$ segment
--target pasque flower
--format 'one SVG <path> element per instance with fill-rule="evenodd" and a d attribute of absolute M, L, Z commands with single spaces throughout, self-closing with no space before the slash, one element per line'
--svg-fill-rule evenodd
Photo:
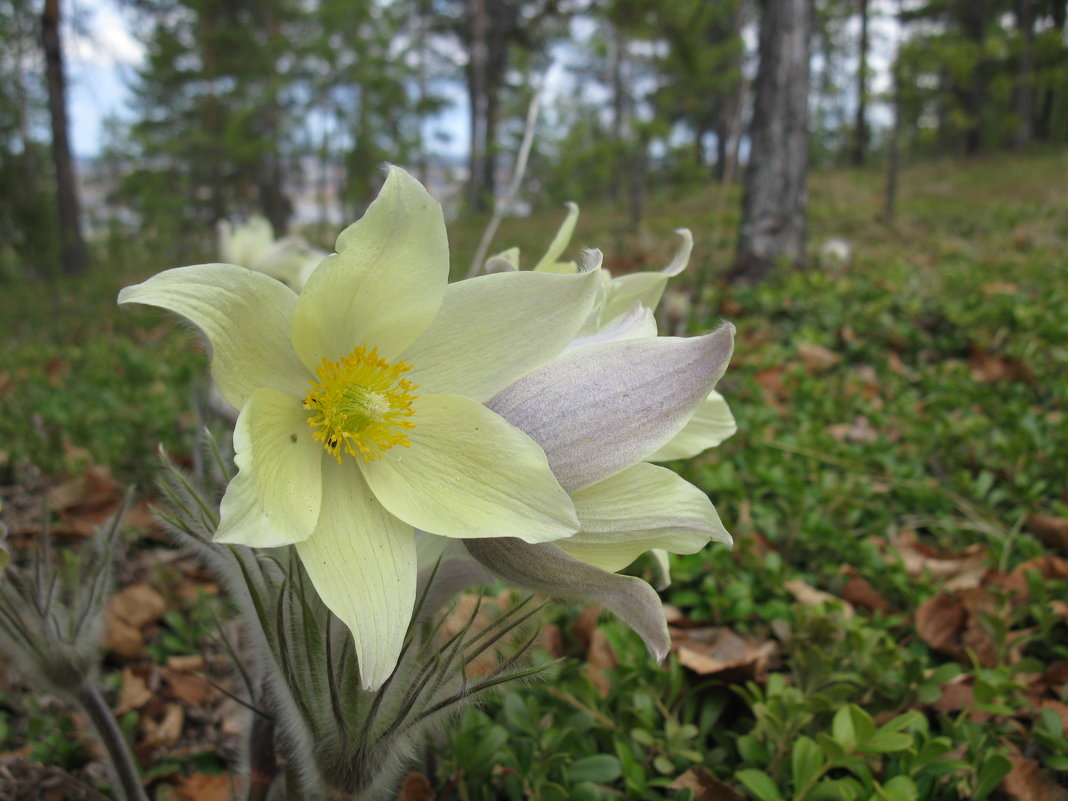
<path fill-rule="evenodd" d="M 245 222 L 236 226 L 225 220 L 218 222 L 218 244 L 219 256 L 223 262 L 243 266 L 266 274 L 281 281 L 296 291 L 300 291 L 315 268 L 327 254 L 313 247 L 298 235 L 288 235 L 276 241 L 271 223 L 262 216 L 253 215 Z"/>
<path fill-rule="evenodd" d="M 649 462 L 691 457 L 733 434 L 735 423 L 722 397 L 712 389 L 726 369 L 733 347 L 733 326 L 725 325 L 709 335 L 683 339 L 658 336 L 652 312 L 669 278 L 684 269 L 693 245 L 689 231 L 679 230 L 683 243 L 669 266 L 660 273 L 638 273 L 610 280 L 602 270 L 598 298 L 581 332 L 562 355 L 522 377 L 492 398 L 488 405 L 542 445 L 554 472 L 575 503 L 581 529 L 576 534 L 552 543 L 530 544 L 511 537 L 465 543 L 470 554 L 498 575 L 523 586 L 557 596 L 591 600 L 607 606 L 636 630 L 659 660 L 670 644 L 660 599 L 650 586 L 638 578 L 614 574 L 647 550 L 694 553 L 711 541 L 732 542 L 707 495 L 669 470 Z M 575 274 L 578 265 L 558 261 L 573 228 L 578 208 L 572 205 L 568 218 L 534 272 Z M 507 273 L 518 266 L 518 252 L 512 251 L 497 257 L 496 269 Z M 586 258 L 597 263 L 600 254 L 592 251 Z"/>
<path fill-rule="evenodd" d="M 155 305 L 184 315 L 204 332 L 212 346 L 212 373 L 221 394 L 240 411 L 234 434 L 236 474 L 222 498 L 216 541 L 258 547 L 294 545 L 323 602 L 352 630 L 365 688 L 380 687 L 395 666 L 415 600 L 417 564 L 414 527 L 439 536 L 463 538 L 509 537 L 534 544 L 567 537 L 579 529 L 575 507 L 537 442 L 485 403 L 561 351 L 588 318 L 598 288 L 596 272 L 563 275 L 516 273 L 486 276 L 448 286 L 448 249 L 441 209 L 415 179 L 393 167 L 380 194 L 361 219 L 339 235 L 336 252 L 316 267 L 299 296 L 273 278 L 238 266 L 212 263 L 168 270 L 121 292 L 118 301 Z"/>

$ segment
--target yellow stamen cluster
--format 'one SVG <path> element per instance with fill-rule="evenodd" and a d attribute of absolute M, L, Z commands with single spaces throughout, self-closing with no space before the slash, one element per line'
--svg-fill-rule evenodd
<path fill-rule="evenodd" d="M 413 414 L 412 401 L 419 396 L 412 393 L 418 387 L 400 376 L 412 367 L 405 362 L 390 363 L 378 355 L 377 349 L 360 346 L 337 362 L 324 358 L 316 371 L 319 381 L 310 380 L 312 387 L 304 397 L 303 408 L 314 412 L 307 418 L 315 440 L 322 443 L 325 450 L 341 463 L 343 450 L 353 456 L 361 456 L 365 462 L 377 460 L 384 452 L 397 445 L 409 448 L 408 432 L 416 424 L 409 419 Z"/>

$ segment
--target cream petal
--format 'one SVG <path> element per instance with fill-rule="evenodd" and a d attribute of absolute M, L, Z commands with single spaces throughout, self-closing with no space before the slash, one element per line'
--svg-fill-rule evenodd
<path fill-rule="evenodd" d="M 298 542 L 310 536 L 319 517 L 322 492 L 321 473 L 324 451 L 312 438 L 306 414 L 298 400 L 289 395 L 270 388 L 262 388 L 253 393 L 239 414 L 234 433 L 235 461 L 239 473 L 231 481 L 221 502 L 219 527 L 214 538 L 217 542 L 260 547 L 274 547 Z"/>
<path fill-rule="evenodd" d="M 224 398 L 236 408 L 241 408 L 253 392 L 261 387 L 270 387 L 300 397 L 306 392 L 309 375 L 293 351 L 288 332 L 297 297 L 291 290 L 272 278 L 245 268 L 226 264 L 205 264 L 173 269 L 162 272 L 142 283 L 122 289 L 118 297 L 118 303 L 138 303 L 160 307 L 183 315 L 204 332 L 212 347 L 212 374 Z"/>
<path fill-rule="evenodd" d="M 668 469 L 644 463 L 639 463 L 609 478 L 572 493 L 581 526 L 579 534 L 556 543 L 571 555 L 589 564 L 611 572 L 621 570 L 646 551 L 660 549 L 683 554 L 695 553 L 713 540 L 731 544 L 731 537 L 723 526 L 715 509 L 706 494 Z"/>
<path fill-rule="evenodd" d="M 362 219 L 345 229 L 337 240 L 337 253 L 324 260 L 309 278 L 293 313 L 292 344 L 308 369 L 314 371 L 324 357 L 336 361 L 361 345 L 377 348 L 381 357 L 392 361 L 424 331 L 439 310 L 448 280 L 449 251 L 441 208 L 416 180 L 399 168 L 391 167 L 385 185 Z"/>
<path fill-rule="evenodd" d="M 654 567 L 655 575 L 652 585 L 659 592 L 666 590 L 671 584 L 670 561 L 668 552 L 662 549 L 654 549 L 649 552 Z"/>
<path fill-rule="evenodd" d="M 712 391 L 709 395 L 696 409 L 693 416 L 676 436 L 647 458 L 648 461 L 663 461 L 690 458 L 720 444 L 738 431 L 736 422 L 724 398 L 717 391 Z"/>
<path fill-rule="evenodd" d="M 546 252 L 535 266 L 533 271 L 544 271 L 552 273 L 567 273 L 574 272 L 577 268 L 574 262 L 560 263 L 559 258 L 570 242 L 579 214 L 579 207 L 573 202 L 566 202 L 566 206 L 568 211 L 567 216 L 551 242 Z"/>
<path fill-rule="evenodd" d="M 396 447 L 384 453 L 380 459 L 359 465 L 375 495 L 391 513 L 419 529 L 442 536 L 466 538 L 471 537 L 514 536 L 534 542 L 556 539 L 572 534 L 579 528 L 572 503 L 549 469 L 544 453 L 530 438 L 476 401 L 456 395 L 425 395 L 415 400 L 409 448 Z"/>
<path fill-rule="evenodd" d="M 682 271 L 687 264 L 693 247 L 692 234 L 686 229 L 679 229 L 674 232 L 681 237 L 682 241 L 670 264 L 660 272 L 638 272 L 614 278 L 608 288 L 608 294 L 600 319 L 606 321 L 626 312 L 635 302 L 640 303 L 647 308 L 654 309 L 659 303 L 669 279 Z"/>
<path fill-rule="evenodd" d="M 636 302 L 629 311 L 616 317 L 595 331 L 575 338 L 566 347 L 565 352 L 596 344 L 631 339 L 657 337 L 656 321 L 652 310 Z"/>
<path fill-rule="evenodd" d="M 323 503 L 317 526 L 311 537 L 297 544 L 297 552 L 323 603 L 352 631 L 363 690 L 374 691 L 384 683 L 396 666 L 414 609 L 417 567 L 415 536 L 412 528 L 393 517 L 379 504 L 357 471 L 350 466 L 325 460 L 323 471 Z"/>
<path fill-rule="evenodd" d="M 483 273 L 490 274 L 514 271 L 519 269 L 519 248 L 512 247 L 487 259 L 483 269 Z"/>
<path fill-rule="evenodd" d="M 681 429 L 724 372 L 733 347 L 734 327 L 728 324 L 709 335 L 684 339 L 666 337 L 615 342 L 570 351 L 513 383 L 489 401 L 489 407 L 529 435 L 543 448 L 561 485 L 570 492 L 613 475 L 659 449 Z"/>
<path fill-rule="evenodd" d="M 659 661 L 664 659 L 671 644 L 662 604 L 658 595 L 647 583 L 635 577 L 617 575 L 588 565 L 569 555 L 554 543 L 529 544 L 514 538 L 495 538 L 478 540 L 465 540 L 465 545 L 474 558 L 505 580 L 535 591 L 561 598 L 587 601 L 601 604 L 617 615 L 641 636 L 652 655 Z"/>
<path fill-rule="evenodd" d="M 519 271 L 477 277 L 452 284 L 447 288 L 441 310 L 429 327 L 402 355 L 403 360 L 413 365 L 410 377 L 422 393 L 452 393 L 485 401 L 513 381 L 559 353 L 567 344 L 589 314 L 598 288 L 598 277 L 592 273 L 567 276 Z"/>

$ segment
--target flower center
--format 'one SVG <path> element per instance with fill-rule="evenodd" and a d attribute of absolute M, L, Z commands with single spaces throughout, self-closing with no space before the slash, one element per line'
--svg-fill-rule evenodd
<path fill-rule="evenodd" d="M 416 426 L 408 419 L 413 415 L 412 402 L 417 396 L 412 392 L 418 387 L 400 376 L 412 366 L 403 362 L 390 363 L 377 355 L 377 349 L 360 346 L 338 361 L 324 359 L 316 371 L 319 380 L 310 379 L 311 388 L 304 397 L 303 408 L 311 411 L 307 422 L 313 430 L 313 437 L 341 464 L 343 450 L 353 456 L 361 456 L 365 462 L 377 460 L 382 453 L 397 445 L 409 448 L 408 431 Z"/>

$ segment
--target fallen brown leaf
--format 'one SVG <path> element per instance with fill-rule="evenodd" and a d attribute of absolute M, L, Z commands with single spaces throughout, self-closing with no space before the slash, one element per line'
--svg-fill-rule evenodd
<path fill-rule="evenodd" d="M 715 777 L 703 767 L 696 766 L 690 768 L 671 783 L 668 788 L 675 791 L 690 789 L 693 795 L 693 801 L 744 801 L 745 796 Z"/>
<path fill-rule="evenodd" d="M 144 748 L 166 746 L 174 744 L 180 738 L 184 725 L 185 715 L 184 708 L 178 704 L 169 703 L 165 705 L 162 719 L 158 722 L 143 720 L 147 735 L 145 742 L 140 745 Z"/>
<path fill-rule="evenodd" d="M 841 572 L 848 577 L 841 591 L 842 597 L 857 607 L 886 614 L 890 614 L 893 610 L 889 602 L 852 566 L 846 566 Z"/>
<path fill-rule="evenodd" d="M 409 772 L 395 801 L 435 801 L 435 794 L 431 785 L 427 777 L 420 773 L 414 772 Z"/>
<path fill-rule="evenodd" d="M 459 596 L 453 609 L 448 613 L 439 630 L 439 636 L 442 642 L 458 634 L 470 624 L 469 635 L 483 630 L 512 606 L 514 598 L 512 593 L 505 591 L 494 597 L 465 592 Z M 513 629 L 511 633 L 502 638 L 494 647 L 488 648 L 472 661 L 466 664 L 467 675 L 473 677 L 484 676 L 495 668 L 503 654 L 524 640 L 524 634 L 522 630 Z"/>
<path fill-rule="evenodd" d="M 864 416 L 859 416 L 851 423 L 834 424 L 826 427 L 825 431 L 838 442 L 843 442 L 855 444 L 870 444 L 879 440 L 879 433 Z"/>
<path fill-rule="evenodd" d="M 1068 519 L 1055 517 L 1043 514 L 1032 514 L 1025 519 L 1024 528 L 1034 535 L 1047 546 L 1064 554 L 1068 555 Z"/>
<path fill-rule="evenodd" d="M 826 371 L 841 362 L 842 357 L 825 347 L 814 343 L 802 342 L 797 345 L 798 356 L 810 373 L 816 373 Z"/>
<path fill-rule="evenodd" d="M 145 654 L 144 640 L 140 630 L 109 614 L 106 608 L 104 612 L 105 634 L 102 643 L 104 650 L 114 654 L 124 660 L 131 661 L 141 658 Z"/>
<path fill-rule="evenodd" d="M 105 607 L 103 614 L 105 629 L 103 648 L 125 660 L 135 660 L 144 655 L 144 641 L 141 631 L 142 627 L 158 620 L 166 610 L 166 602 L 157 591 L 144 581 L 128 586 L 111 597 Z"/>
<path fill-rule="evenodd" d="M 843 617 L 848 620 L 854 617 L 855 611 L 850 603 L 829 593 L 815 588 L 801 580 L 792 580 L 784 583 L 784 588 L 803 606 L 818 607 L 827 602 L 832 602 L 841 607 Z"/>
<path fill-rule="evenodd" d="M 1068 560 L 1052 555 L 1047 555 L 1029 560 L 1019 565 L 1007 575 L 1000 574 L 993 577 L 992 583 L 1011 591 L 1021 603 L 1027 600 L 1028 594 L 1028 587 L 1027 574 L 1031 572 L 1037 572 L 1044 581 L 1068 580 Z"/>
<path fill-rule="evenodd" d="M 90 536 L 94 530 L 117 512 L 122 501 L 122 486 L 111 477 L 109 466 L 103 465 L 89 465 L 82 475 L 54 487 L 49 492 L 49 503 L 58 511 L 62 522 L 55 529 L 56 534 L 65 535 Z"/>
<path fill-rule="evenodd" d="M 1013 357 L 991 354 L 984 349 L 973 345 L 972 355 L 968 362 L 972 378 L 977 383 L 983 384 L 1001 382 L 1011 382 L 1034 383 L 1034 374 L 1030 367 L 1025 363 Z"/>
<path fill-rule="evenodd" d="M 598 627 L 593 630 L 589 646 L 587 650 L 587 661 L 584 670 L 602 697 L 607 697 L 611 689 L 611 683 L 607 675 L 607 671 L 614 670 L 617 664 L 617 658 L 602 628 Z"/>
<path fill-rule="evenodd" d="M 138 582 L 127 586 L 111 597 L 107 605 L 114 615 L 130 625 L 140 628 L 159 620 L 167 610 L 167 602 L 154 587 L 146 582 Z"/>
<path fill-rule="evenodd" d="M 990 635 L 981 624 L 981 616 L 996 614 L 998 610 L 992 596 L 983 589 L 969 589 L 950 594 L 940 594 L 929 599 L 917 608 L 915 618 L 917 631 L 921 639 L 933 649 L 964 663 L 971 662 L 970 654 L 974 653 L 980 664 L 991 668 L 997 661 L 996 647 Z"/>
<path fill-rule="evenodd" d="M 770 406 L 780 412 L 786 410 L 783 402 L 789 395 L 782 379 L 786 369 L 781 366 L 772 366 L 759 371 L 753 378 L 762 389 L 763 401 Z"/>
<path fill-rule="evenodd" d="M 998 789 L 1008 801 L 1068 801 L 1068 790 L 1058 785 L 1054 779 L 1044 771 L 1036 760 L 1012 754 L 1009 758 L 1013 764 L 1012 769 L 999 785 Z"/>
<path fill-rule="evenodd" d="M 555 659 L 562 658 L 565 654 L 562 631 L 559 626 L 555 624 L 548 624 L 542 627 L 539 644 L 539 646 Z"/>
<path fill-rule="evenodd" d="M 189 673 L 163 667 L 161 674 L 170 691 L 170 695 L 177 700 L 195 708 L 203 706 L 213 695 L 214 689 L 209 681 L 203 677 L 194 673 Z"/>
<path fill-rule="evenodd" d="M 709 627 L 702 629 L 692 629 L 682 630 L 670 628 L 674 650 L 678 653 L 680 664 L 703 676 L 714 676 L 728 683 L 742 683 L 748 680 L 764 681 L 770 661 L 778 654 L 778 645 L 774 640 L 758 641 L 746 635 L 740 635 L 725 627 Z"/>
<path fill-rule="evenodd" d="M 234 801 L 232 776 L 225 774 L 213 775 L 199 773 L 179 778 L 169 797 L 169 801 Z"/>
<path fill-rule="evenodd" d="M 928 576 L 933 579 L 943 579 L 945 589 L 952 591 L 979 587 L 988 571 L 985 547 L 977 544 L 956 553 L 941 551 L 920 541 L 916 533 L 908 529 L 893 529 L 889 535 L 889 540 L 900 557 L 907 573 L 913 577 Z"/>
<path fill-rule="evenodd" d="M 586 607 L 575 619 L 570 626 L 571 633 L 575 636 L 585 649 L 589 649 L 592 642 L 593 636 L 598 627 L 597 625 L 602 609 L 598 606 Z"/>
<path fill-rule="evenodd" d="M 116 715 L 121 715 L 131 710 L 139 709 L 153 697 L 153 693 L 148 687 L 145 678 L 133 671 L 128 666 L 122 669 L 118 704 L 114 711 Z"/>

